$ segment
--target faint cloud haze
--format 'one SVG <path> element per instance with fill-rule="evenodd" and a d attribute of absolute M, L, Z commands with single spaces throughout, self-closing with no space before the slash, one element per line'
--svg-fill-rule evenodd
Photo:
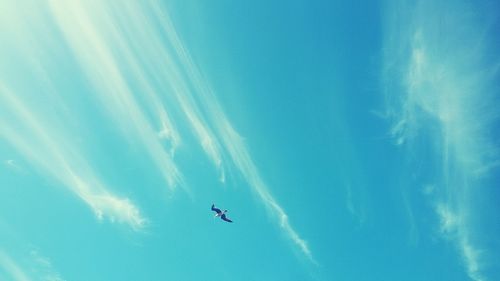
<path fill-rule="evenodd" d="M 476 227 L 476 222 L 481 215 L 481 210 L 474 209 L 473 195 L 481 195 L 481 182 L 478 176 L 480 170 L 483 176 L 498 163 L 498 149 L 488 133 L 493 123 L 498 120 L 498 109 L 493 105 L 498 93 L 495 84 L 495 75 L 497 64 L 485 59 L 492 47 L 487 38 L 480 35 L 490 32 L 480 18 L 470 12 L 472 3 L 465 1 L 449 1 L 439 2 L 423 0 L 413 4 L 388 1 L 386 16 L 384 78 L 388 108 L 393 124 L 390 132 L 397 145 L 404 145 L 411 150 L 410 157 L 416 158 L 419 140 L 426 140 L 432 144 L 435 158 L 427 161 L 435 161 L 439 163 L 437 183 L 424 187 L 423 193 L 430 197 L 433 202 L 438 202 L 435 210 L 440 222 L 440 234 L 453 241 L 461 254 L 469 277 L 474 280 L 488 280 L 482 273 L 489 263 L 480 243 L 483 230 Z"/>

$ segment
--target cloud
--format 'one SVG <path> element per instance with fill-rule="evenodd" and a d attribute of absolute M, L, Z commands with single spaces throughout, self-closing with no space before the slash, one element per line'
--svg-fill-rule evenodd
<path fill-rule="evenodd" d="M 106 9 L 105 4 L 97 1 L 80 2 L 50 1 L 50 10 L 70 47 L 83 72 L 91 81 L 93 88 L 93 93 L 105 111 L 128 137 L 141 143 L 157 166 L 171 189 L 180 186 L 184 188 L 182 176 L 171 156 L 163 147 L 158 135 L 158 129 L 168 133 L 168 138 L 170 142 L 170 149 L 173 153 L 180 142 L 180 137 L 160 99 L 155 93 L 156 89 L 144 78 L 147 74 L 143 71 L 137 58 L 133 55 L 136 50 L 132 49 L 125 39 L 127 35 L 113 21 L 113 17 L 110 16 L 111 11 Z M 145 112 L 140 105 L 139 97 L 145 97 L 147 106 L 153 109 L 161 123 L 161 129 L 154 128 Z M 135 86 L 141 95 L 136 96 L 133 89 L 116 57 L 118 53 L 132 73 L 134 78 Z"/>
<path fill-rule="evenodd" d="M 7 222 L 0 219 L 0 280 L 25 280 L 48 281 L 61 281 L 66 280 L 57 271 L 55 265 L 50 258 L 42 254 L 40 250 L 31 243 L 23 240 L 23 234 L 15 230 Z"/>
<path fill-rule="evenodd" d="M 433 194 L 435 192 L 436 188 L 436 186 L 431 184 L 428 184 L 423 186 L 422 191 L 423 194 L 428 196 Z"/>
<path fill-rule="evenodd" d="M 6 253 L 1 250 L 0 251 L 0 273 L 2 273 L 2 269 L 7 276 L 10 280 L 17 281 L 30 281 L 32 280 L 27 273 L 27 270 L 23 268 Z"/>
<path fill-rule="evenodd" d="M 32 249 L 30 252 L 30 257 L 32 261 L 32 269 L 38 277 L 38 280 L 45 281 L 64 281 L 60 274 L 53 268 L 52 262 L 49 258 L 44 256 L 36 249 Z"/>
<path fill-rule="evenodd" d="M 437 214 L 439 215 L 440 221 L 440 232 L 444 234 L 455 233 L 460 221 L 457 215 L 451 210 L 449 208 L 446 204 L 439 204 L 436 209 Z"/>
<path fill-rule="evenodd" d="M 19 167 L 14 160 L 10 159 L 8 160 L 7 161 L 6 159 L 5 164 L 16 169 L 19 169 Z"/>
<path fill-rule="evenodd" d="M 282 230 L 309 260 L 314 261 L 312 254 L 305 240 L 301 238 L 294 228 L 291 225 L 287 215 L 283 209 L 277 201 L 271 194 L 268 187 L 263 180 L 244 143 L 242 138 L 234 129 L 218 102 L 216 97 L 191 58 L 188 52 L 181 42 L 168 16 L 160 7 L 156 6 L 155 10 L 165 32 L 173 46 L 175 51 L 179 58 L 181 66 L 187 75 L 187 77 L 196 91 L 196 99 L 199 103 L 213 128 L 216 133 L 215 135 L 208 130 L 203 130 L 207 127 L 201 123 L 201 118 L 198 117 L 198 112 L 202 111 L 193 103 L 194 97 L 190 97 L 188 92 L 178 97 L 180 102 L 194 127 L 205 150 L 218 168 L 221 164 L 220 156 L 221 154 L 220 149 L 221 147 L 242 174 L 250 186 L 260 199 L 272 215 L 276 217 Z"/>
<path fill-rule="evenodd" d="M 140 213 L 139 209 L 127 198 L 121 198 L 111 193 L 97 177 L 87 161 L 64 131 L 59 131 L 47 123 L 41 115 L 36 115 L 36 109 L 30 108 L 12 92 L 4 86 L 0 86 L 0 103 L 4 114 L 8 114 L 17 121 L 14 128 L 10 123 L 6 123 L 0 117 L 0 137 L 4 138 L 36 167 L 59 181 L 90 206 L 100 220 L 106 217 L 113 221 L 123 222 L 138 230 L 144 227 L 147 221 Z"/>
<path fill-rule="evenodd" d="M 485 188 L 483 178 L 494 170 L 499 160 L 498 148 L 490 133 L 498 122 L 497 63 L 490 57 L 498 57 L 488 37 L 494 35 L 487 23 L 491 12 L 479 6 L 472 6 L 466 1 L 449 1 L 439 2 L 422 0 L 414 3 L 393 1 L 386 1 L 385 20 L 383 81 L 388 114 L 393 124 L 390 133 L 397 145 L 408 147 L 409 158 L 418 158 L 420 149 L 430 150 L 434 158 L 424 160 L 430 165 L 435 164 L 435 184 L 424 189 L 427 198 L 436 204 L 435 212 L 439 220 L 439 234 L 453 242 L 460 253 L 469 277 L 475 280 L 489 280 L 484 273 L 488 266 L 485 254 L 489 231 L 477 223 L 484 214 L 482 210 L 474 207 L 476 199 L 491 196 Z M 492 218 L 490 222 L 494 224 L 497 218 Z M 479 14 L 485 15 L 478 19 Z"/>
<path fill-rule="evenodd" d="M 9 160 L 5 160 L 4 163 L 6 167 L 16 172 L 24 172 L 24 170 L 16 161 L 12 159 L 7 159 Z"/>
<path fill-rule="evenodd" d="M 186 136 L 181 134 L 182 120 L 187 122 L 193 136 L 217 171 L 220 182 L 225 182 L 226 168 L 233 164 L 241 173 L 268 210 L 276 219 L 286 236 L 290 238 L 303 254 L 312 260 L 312 254 L 306 243 L 293 228 L 285 211 L 271 194 L 243 142 L 224 113 L 215 96 L 182 43 L 168 15 L 156 0 L 145 4 L 121 3 L 118 10 L 112 2 L 92 1 L 67 1 L 51 0 L 46 10 L 53 18 L 54 28 L 60 32 L 77 67 L 84 75 L 86 86 L 85 91 L 130 143 L 135 143 L 145 150 L 163 176 L 171 191 L 180 186 L 189 192 L 187 185 L 180 170 L 173 159 L 174 153 Z M 0 132 L 12 145 L 41 170 L 60 181 L 91 207 L 98 218 L 125 223 L 135 229 L 143 228 L 147 221 L 130 199 L 114 195 L 96 174 L 89 162 L 67 134 L 65 124 L 59 124 L 62 128 L 49 126 L 51 119 L 42 116 L 24 100 L 20 100 L 7 90 L 3 90 L 1 97 L 12 116 L 22 124 L 22 130 L 3 123 Z M 63 103 L 58 95 L 46 90 L 46 94 L 54 94 L 50 101 L 59 104 Z"/>
<path fill-rule="evenodd" d="M 84 180 L 75 174 L 71 170 L 67 170 L 67 173 L 70 178 L 69 182 L 75 187 L 75 191 L 85 202 L 91 206 L 96 215 L 99 220 L 102 220 L 106 217 L 112 222 L 126 223 L 135 230 L 141 230 L 147 225 L 148 220 L 142 216 L 140 210 L 127 198 L 120 198 L 112 194 L 98 182 L 94 182 L 93 186 L 90 186 L 88 182 Z"/>
<path fill-rule="evenodd" d="M 473 280 L 478 281 L 485 280 L 480 271 L 481 269 L 482 250 L 478 249 L 470 240 L 470 227 L 464 215 L 456 214 L 447 203 L 437 204 L 436 211 L 440 220 L 440 232 L 448 239 L 455 241 L 466 266 L 468 274 Z"/>
<path fill-rule="evenodd" d="M 346 207 L 348 211 L 357 221 L 360 225 L 364 224 L 366 217 L 364 209 L 362 204 L 363 200 L 356 195 L 360 194 L 359 190 L 361 188 L 360 184 L 353 184 L 349 181 L 345 181 L 344 186 L 345 186 L 346 200 Z"/>
<path fill-rule="evenodd" d="M 242 174 L 250 186 L 271 213 L 279 219 L 281 228 L 284 232 L 295 244 L 307 258 L 315 263 L 313 256 L 306 241 L 300 237 L 296 230 L 292 227 L 284 210 L 277 201 L 271 194 L 267 185 L 261 177 L 260 173 L 242 139 L 232 126 L 222 110 L 214 96 L 209 92 L 205 92 L 202 98 L 207 106 L 210 110 L 211 116 L 218 134 L 222 141 L 224 147 L 230 158 L 237 168 Z"/>
<path fill-rule="evenodd" d="M 6 252 L 0 249 L 0 278 L 4 278 L 1 280 L 26 281 L 36 280 L 39 281 L 64 281 L 60 274 L 55 270 L 50 259 L 40 254 L 38 250 L 32 249 L 27 257 L 16 260 Z"/>

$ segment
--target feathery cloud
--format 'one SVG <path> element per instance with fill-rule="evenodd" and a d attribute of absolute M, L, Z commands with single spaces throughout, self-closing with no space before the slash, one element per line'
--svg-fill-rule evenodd
<path fill-rule="evenodd" d="M 110 16 L 105 4 L 98 1 L 79 2 L 55 1 L 50 1 L 50 9 L 56 20 L 58 26 L 64 35 L 85 75 L 89 78 L 93 86 L 94 94 L 107 113 L 111 115 L 115 123 L 131 138 L 140 141 L 163 175 L 168 185 L 172 189 L 179 185 L 185 188 L 181 174 L 169 153 L 164 149 L 158 136 L 157 129 L 152 126 L 140 105 L 118 63 L 116 57 L 115 49 L 121 53 L 139 81 L 140 91 L 148 98 L 148 104 L 155 109 L 161 121 L 161 130 L 168 131 L 168 135 L 172 142 L 170 148 L 174 150 L 179 143 L 180 139 L 166 111 L 155 94 L 151 85 L 143 78 L 145 74 L 142 71 L 128 46 L 124 41 L 125 34 L 120 32 Z"/>
<path fill-rule="evenodd" d="M 131 142 L 140 144 L 147 152 L 172 190 L 177 186 L 187 188 L 181 172 L 173 159 L 174 152 L 182 142 L 179 116 L 183 117 L 190 127 L 195 138 L 218 172 L 220 181 L 225 182 L 226 167 L 233 163 L 269 211 L 277 220 L 282 230 L 308 258 L 312 259 L 312 255 L 306 243 L 291 225 L 287 215 L 269 190 L 238 133 L 234 129 L 200 71 L 189 55 L 167 13 L 158 1 L 147 2 L 144 6 L 129 2 L 120 4 L 120 9 L 115 9 L 114 4 L 100 1 L 67 1 L 51 0 L 46 8 L 53 17 L 55 27 L 60 30 L 77 65 L 89 84 L 89 94 L 118 128 Z M 136 229 L 142 228 L 146 222 L 135 205 L 128 199 L 113 195 L 96 175 L 87 160 L 64 133 L 48 126 L 48 122 L 28 109 L 29 105 L 3 90 L 2 99 L 6 100 L 12 114 L 27 129 L 20 131 L 5 124 L 0 133 L 7 138 L 12 145 L 40 168 L 67 186 L 91 207 L 97 217 L 125 223 Z"/>
<path fill-rule="evenodd" d="M 196 97 L 204 111 L 216 133 L 217 139 L 213 138 L 208 132 L 199 131 L 198 136 L 204 145 L 204 148 L 214 161 L 216 166 L 221 166 L 219 147 L 223 148 L 224 152 L 242 174 L 250 186 L 273 216 L 277 218 L 280 226 L 283 231 L 308 259 L 314 261 L 312 254 L 305 240 L 301 238 L 294 228 L 290 224 L 287 214 L 271 194 L 268 187 L 263 180 L 246 147 L 240 135 L 235 131 L 214 94 L 191 58 L 188 52 L 181 42 L 168 16 L 157 6 L 155 10 L 161 20 L 162 25 L 179 58 L 182 67 L 196 90 Z M 192 102 L 184 107 L 188 114 L 201 111 Z M 180 99 L 181 104 L 193 99 L 184 94 Z M 197 116 L 196 118 L 191 119 L 192 124 L 196 127 L 200 126 Z"/>
<path fill-rule="evenodd" d="M 0 136 L 4 138 L 34 165 L 41 170 L 47 173 L 70 189 L 93 209 L 99 219 L 106 217 L 116 221 L 123 222 L 138 230 L 145 226 L 147 220 L 142 217 L 138 208 L 131 203 L 129 199 L 115 196 L 100 182 L 82 155 L 70 141 L 64 132 L 58 131 L 43 121 L 43 117 L 35 114 L 36 110 L 27 107 L 17 96 L 4 86 L 0 85 L 0 96 L 2 112 L 11 114 L 18 122 L 15 128 L 5 122 L 0 117 Z"/>
<path fill-rule="evenodd" d="M 479 177 L 486 174 L 498 164 L 498 149 L 489 135 L 489 131 L 498 119 L 496 100 L 496 84 L 498 80 L 495 75 L 497 64 L 484 60 L 491 50 L 486 34 L 491 34 L 485 23 L 470 11 L 481 7 L 472 7 L 465 1 L 448 1 L 440 2 L 421 0 L 412 4 L 408 2 L 387 1 L 386 31 L 384 45 L 385 54 L 384 81 L 388 111 L 394 123 L 390 132 L 398 145 L 404 145 L 414 152 L 422 142 L 414 141 L 425 139 L 427 144 L 431 143 L 435 158 L 430 161 L 438 163 L 436 184 L 423 190 L 431 199 L 438 203 L 435 210 L 440 222 L 440 233 L 455 244 L 463 259 L 467 274 L 474 280 L 488 280 L 482 273 L 487 263 L 483 258 L 485 250 L 479 241 L 483 230 L 477 229 L 475 222 L 482 212 L 473 208 L 473 198 L 481 196 L 481 182 Z"/>
<path fill-rule="evenodd" d="M 6 253 L 1 250 L 0 251 L 0 273 L 2 273 L 2 268 L 5 272 L 4 273 L 10 279 L 14 281 L 30 281 L 32 280 L 27 273 L 27 270 L 23 268 L 17 263 Z"/>
<path fill-rule="evenodd" d="M 38 250 L 32 249 L 29 254 L 33 264 L 31 267 L 35 273 L 41 281 L 64 281 L 60 274 L 55 270 L 51 260 L 47 257 L 42 255 Z"/>

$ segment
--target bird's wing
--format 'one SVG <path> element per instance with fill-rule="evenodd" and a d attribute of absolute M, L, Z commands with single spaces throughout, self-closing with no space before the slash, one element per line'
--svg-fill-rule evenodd
<path fill-rule="evenodd" d="M 229 217 L 228 219 L 224 213 L 221 217 L 221 219 L 228 222 L 232 222 L 233 221 L 229 219 Z"/>
<path fill-rule="evenodd" d="M 220 213 L 223 212 L 219 209 L 214 207 L 216 206 L 213 204 L 212 205 L 211 210 L 217 212 L 215 213 Z"/>

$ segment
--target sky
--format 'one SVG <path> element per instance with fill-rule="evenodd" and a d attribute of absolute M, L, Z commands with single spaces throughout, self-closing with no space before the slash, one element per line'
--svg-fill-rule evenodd
<path fill-rule="evenodd" d="M 500 38 L 500 5 L 499 1 L 364 0 L 217 1 L 173 0 L 120 1 L 0 0 L 0 280 L 26 281 L 145 280 L 302 280 L 335 281 L 392 280 L 489 281 L 500 280 L 500 142 Z M 233 223 L 223 222 L 209 209 L 212 203 L 224 210 Z"/>

